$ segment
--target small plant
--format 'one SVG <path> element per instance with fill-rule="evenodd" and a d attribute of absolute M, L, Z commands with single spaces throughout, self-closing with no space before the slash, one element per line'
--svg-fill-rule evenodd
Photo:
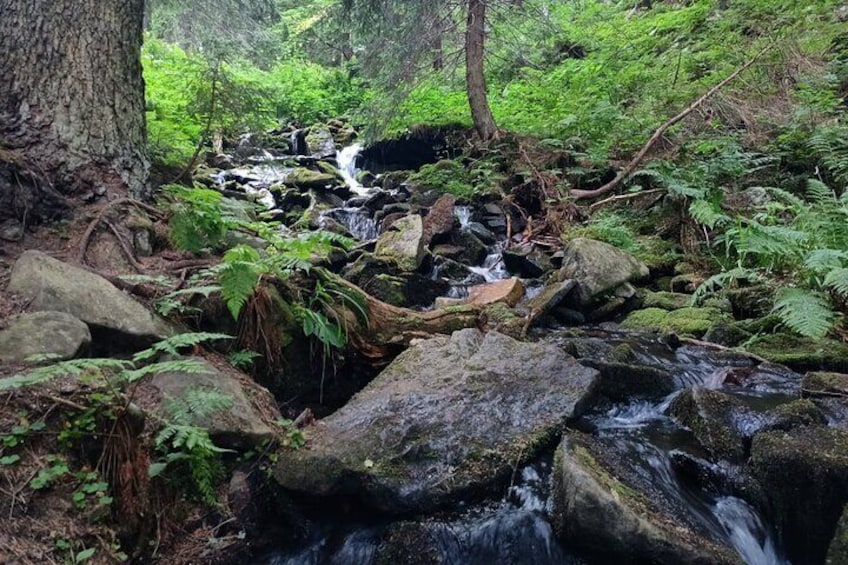
<path fill-rule="evenodd" d="M 55 455 L 49 455 L 44 459 L 48 466 L 41 469 L 36 476 L 29 482 L 29 486 L 35 490 L 40 490 L 50 487 L 56 481 L 69 473 L 69 468 L 66 461 Z"/>
<path fill-rule="evenodd" d="M 220 192 L 199 187 L 189 188 L 177 185 L 168 185 L 162 188 L 176 200 L 171 206 L 170 235 L 172 241 L 176 247 L 194 253 L 198 253 L 205 248 L 216 247 L 226 234 L 230 225 L 224 214 L 222 203 L 223 197 Z"/>
<path fill-rule="evenodd" d="M 294 421 L 287 419 L 280 419 L 274 423 L 283 430 L 284 435 L 281 444 L 285 447 L 296 449 L 303 447 L 306 443 L 306 439 L 302 431 L 294 425 Z"/>

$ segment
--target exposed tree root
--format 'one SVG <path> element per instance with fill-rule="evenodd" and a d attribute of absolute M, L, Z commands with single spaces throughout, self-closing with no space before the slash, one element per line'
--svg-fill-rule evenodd
<path fill-rule="evenodd" d="M 145 272 L 143 265 L 137 260 L 129 244 L 112 222 L 108 221 L 107 214 L 122 205 L 133 206 L 158 218 L 164 217 L 164 213 L 155 207 L 131 198 L 119 198 L 104 205 L 100 210 L 94 220 L 91 221 L 80 239 L 76 256 L 77 264 L 86 265 L 85 256 L 93 237 L 101 223 L 105 224 L 116 238 L 124 254 L 132 266 L 139 272 Z"/>

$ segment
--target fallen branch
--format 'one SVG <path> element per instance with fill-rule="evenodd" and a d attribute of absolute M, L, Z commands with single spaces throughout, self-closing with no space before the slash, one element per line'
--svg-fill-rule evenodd
<path fill-rule="evenodd" d="M 596 198 L 616 189 L 635 172 L 657 141 L 662 138 L 666 131 L 671 127 L 684 119 L 696 109 L 730 83 L 751 66 L 762 56 L 773 47 L 769 44 L 743 65 L 681 112 L 660 126 L 637 154 L 616 176 L 613 180 L 597 189 L 587 190 L 572 189 L 570 193 L 574 200 L 589 199 Z"/>
<path fill-rule="evenodd" d="M 630 194 L 618 195 L 601 200 L 592 204 L 589 208 L 590 212 L 593 212 L 597 209 L 605 205 L 617 202 L 629 200 L 638 198 L 642 196 L 664 192 L 666 189 L 651 189 L 653 190 L 642 191 Z"/>

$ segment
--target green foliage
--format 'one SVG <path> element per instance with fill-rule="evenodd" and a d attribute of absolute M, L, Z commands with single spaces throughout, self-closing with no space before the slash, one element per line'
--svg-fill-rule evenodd
<path fill-rule="evenodd" d="M 566 234 L 568 238 L 584 237 L 605 242 L 631 252 L 637 251 L 638 245 L 635 235 L 631 227 L 631 220 L 618 213 L 603 211 L 595 215 L 590 223 L 582 227 L 570 229 Z"/>
<path fill-rule="evenodd" d="M 785 190 L 773 188 L 767 189 L 773 200 L 765 204 L 763 210 L 749 218 L 741 216 L 730 219 L 730 226 L 715 242 L 725 247 L 725 259 L 735 262 L 735 268 L 715 276 L 704 283 L 696 294 L 698 298 L 742 275 L 776 279 L 781 285 L 793 284 L 778 292 L 773 311 L 788 328 L 803 336 L 821 339 L 843 320 L 836 298 L 846 299 L 848 288 L 845 276 L 848 272 L 848 195 L 837 196 L 831 189 L 816 179 L 808 179 L 805 199 Z"/>
<path fill-rule="evenodd" d="M 496 193 L 499 189 L 499 184 L 504 178 L 498 170 L 498 164 L 492 161 L 484 160 L 474 161 L 467 166 L 459 160 L 442 160 L 435 163 L 422 166 L 420 170 L 409 176 L 408 182 L 422 190 L 433 190 L 443 193 L 449 193 L 461 198 L 470 198 L 491 193 Z"/>
<path fill-rule="evenodd" d="M 214 505 L 216 501 L 215 487 L 223 472 L 220 455 L 233 451 L 218 447 L 212 442 L 207 429 L 198 424 L 206 416 L 232 407 L 232 399 L 214 390 L 204 389 L 190 389 L 182 397 L 169 399 L 167 406 L 168 418 L 155 439 L 156 448 L 164 457 L 150 466 L 148 473 L 151 477 L 160 476 L 172 463 L 180 463 L 187 466 L 192 486 L 200 498 L 207 504 Z M 178 473 L 173 476 L 179 477 Z"/>
<path fill-rule="evenodd" d="M 40 469 L 35 477 L 29 481 L 29 486 L 35 490 L 39 490 L 49 488 L 55 482 L 65 476 L 69 473 L 69 468 L 67 462 L 61 458 L 55 455 L 47 455 L 45 458 L 46 466 Z"/>
<path fill-rule="evenodd" d="M 177 185 L 168 185 L 162 189 L 175 199 L 171 207 L 170 226 L 170 238 L 176 247 L 194 253 L 198 253 L 205 248 L 217 246 L 227 233 L 228 225 L 222 205 L 223 196 L 217 191 L 197 187 L 188 188 Z"/>

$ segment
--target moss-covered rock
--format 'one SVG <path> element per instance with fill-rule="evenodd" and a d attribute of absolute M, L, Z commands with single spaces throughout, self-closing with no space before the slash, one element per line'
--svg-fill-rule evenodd
<path fill-rule="evenodd" d="M 841 373 L 817 371 L 818 372 L 808 372 L 804 377 L 802 383 L 802 390 L 805 395 L 814 397 L 819 396 L 841 395 L 848 398 L 848 374 Z"/>
<path fill-rule="evenodd" d="M 552 518 L 555 534 L 567 544 L 604 556 L 599 562 L 619 563 L 623 562 L 673 564 L 681 563 L 711 565 L 741 562 L 733 551 L 709 539 L 706 532 L 697 532 L 659 508 L 656 500 L 637 484 L 620 474 L 609 465 L 602 446 L 588 436 L 570 432 L 563 440 L 555 456 L 552 499 L 553 503 Z"/>
<path fill-rule="evenodd" d="M 745 439 L 735 425 L 743 419 L 751 419 L 746 406 L 738 399 L 725 393 L 696 386 L 685 391 L 674 400 L 670 407 L 670 414 L 682 424 L 690 429 L 697 440 L 714 459 L 723 459 L 735 462 L 741 462 L 746 458 Z"/>
<path fill-rule="evenodd" d="M 398 220 L 392 225 L 391 229 L 383 233 L 378 240 L 375 249 L 375 255 L 380 259 L 394 262 L 401 271 L 410 272 L 416 271 L 421 264 L 425 252 L 422 217 L 418 215 L 409 215 Z"/>
<path fill-rule="evenodd" d="M 296 167 L 288 174 L 283 181 L 284 185 L 297 187 L 303 190 L 314 189 L 322 189 L 335 184 L 339 181 L 335 175 L 311 170 L 304 167 Z"/>
<path fill-rule="evenodd" d="M 667 311 L 659 308 L 650 308 L 634 311 L 621 323 L 621 327 L 625 329 L 658 331 L 663 332 L 670 332 L 682 335 L 689 335 L 697 337 L 703 336 L 714 324 L 728 320 L 728 315 L 714 308 L 702 308 L 686 307 L 671 311 Z"/>
<path fill-rule="evenodd" d="M 748 351 L 776 363 L 785 365 L 797 371 L 825 371 L 848 372 L 848 346 L 838 341 L 830 339 L 815 340 L 788 334 L 773 334 L 758 338 L 745 347 Z"/>
<path fill-rule="evenodd" d="M 680 293 L 662 292 L 649 292 L 644 299 L 644 306 L 647 308 L 658 308 L 669 311 L 687 307 L 690 305 L 692 299 L 691 295 Z"/>
<path fill-rule="evenodd" d="M 848 497 L 848 433 L 831 428 L 815 426 L 794 429 L 788 432 L 772 431 L 757 434 L 753 440 L 750 463 L 755 476 L 764 487 L 768 497 L 769 514 L 773 523 L 785 544 L 788 556 L 792 563 L 803 564 L 822 563 Z"/>

